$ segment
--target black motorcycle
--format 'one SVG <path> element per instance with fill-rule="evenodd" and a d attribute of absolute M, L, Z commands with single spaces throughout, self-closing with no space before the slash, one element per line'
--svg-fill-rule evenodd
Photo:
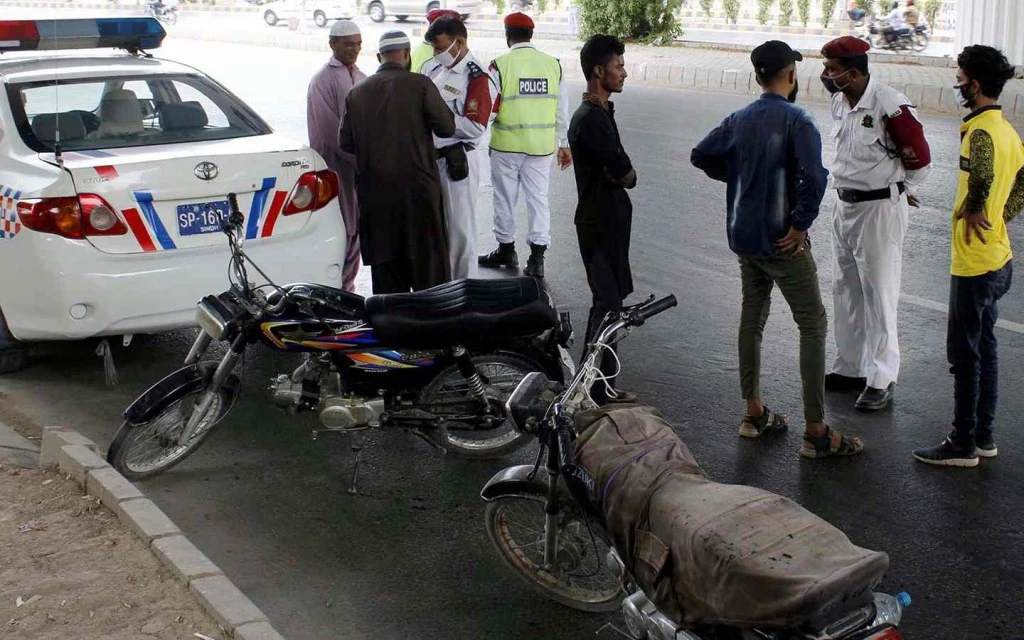
<path fill-rule="evenodd" d="M 153 17 L 162 22 L 172 25 L 176 24 L 178 18 L 177 7 L 169 7 L 158 1 L 154 2 L 150 1 L 147 6 L 147 15 Z"/>
<path fill-rule="evenodd" d="M 876 24 L 871 24 L 866 35 L 862 30 L 859 37 L 869 43 L 872 47 L 892 51 L 907 51 L 922 52 L 930 45 L 930 34 L 927 25 L 918 25 L 917 27 L 900 29 L 888 36 L 882 32 Z"/>
<path fill-rule="evenodd" d="M 609 623 L 620 635 L 637 640 L 900 640 L 899 624 L 910 599 L 904 592 L 896 596 L 871 591 L 889 562 L 886 555 L 865 550 L 859 557 L 845 553 L 850 547 L 807 550 L 811 563 L 823 567 L 820 572 L 790 574 L 785 559 L 786 543 L 756 546 L 766 539 L 753 535 L 755 521 L 769 522 L 772 533 L 796 546 L 805 544 L 807 518 L 792 518 L 802 507 L 777 501 L 750 501 L 751 492 L 698 477 L 692 505 L 671 494 L 676 502 L 622 502 L 608 492 L 622 490 L 622 485 L 645 456 L 661 459 L 659 452 L 674 435 L 656 442 L 629 439 L 636 431 L 620 431 L 628 421 L 610 423 L 604 432 L 618 435 L 641 454 L 613 458 L 618 468 L 605 467 L 606 477 L 595 478 L 582 463 L 579 453 L 586 450 L 591 459 L 615 455 L 606 438 L 595 448 L 585 449 L 601 430 L 578 431 L 578 419 L 595 406 L 588 390 L 602 377 L 597 366 L 601 355 L 648 319 L 676 305 L 673 295 L 656 301 L 649 301 L 607 315 L 576 374 L 565 373 L 569 384 L 548 380 L 540 373 L 529 373 L 509 399 L 509 413 L 518 429 L 535 436 L 542 447 L 535 465 L 512 466 L 495 474 L 480 494 L 487 503 L 485 522 L 489 538 L 506 566 L 547 599 L 586 612 L 609 612 L 621 608 L 625 629 Z M 675 607 L 682 595 L 710 610 L 741 606 L 733 603 L 785 603 L 803 614 L 798 621 L 771 625 L 735 623 L 742 616 L 757 617 L 748 609 L 726 620 L 702 620 L 700 624 L 688 624 L 659 610 L 656 601 Z M 629 496 L 651 495 L 674 469 L 666 464 L 638 477 L 646 482 L 632 487 Z M 708 517 L 708 502 L 724 514 L 736 514 L 726 527 Z M 656 518 L 631 520 L 631 513 L 656 514 L 661 527 L 656 534 L 645 529 Z M 650 412 L 650 408 L 637 406 L 619 411 Z M 686 544 L 692 553 L 676 555 L 675 550 Z M 694 606 L 683 615 L 696 615 Z"/>
<path fill-rule="evenodd" d="M 234 194 L 228 194 L 231 212 L 222 225 L 231 249 L 230 290 L 202 298 L 197 307 L 197 322 L 201 330 L 181 368 L 154 385 L 124 411 L 124 421 L 108 449 L 107 460 L 129 479 L 149 478 L 169 469 L 194 452 L 238 400 L 240 380 L 234 372 L 245 351 L 255 343 L 282 352 L 303 354 L 303 363 L 290 374 L 277 375 L 270 387 L 274 403 L 290 413 L 317 411 L 323 432 L 351 433 L 382 426 L 406 427 L 442 451 L 450 450 L 467 457 L 487 458 L 503 455 L 528 441 L 507 419 L 505 401 L 529 372 L 542 372 L 561 380 L 564 363 L 573 363 L 567 349 L 573 331 L 567 314 L 559 318 L 544 289 L 532 278 L 454 281 L 422 292 L 363 297 L 318 284 L 277 285 L 242 252 L 242 216 Z M 220 361 L 200 361 L 215 341 L 228 346 Z M 247 263 L 268 283 L 258 287 L 249 282 Z"/>

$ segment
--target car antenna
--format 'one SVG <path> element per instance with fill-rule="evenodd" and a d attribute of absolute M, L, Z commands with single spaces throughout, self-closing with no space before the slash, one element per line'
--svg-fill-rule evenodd
<path fill-rule="evenodd" d="M 60 138 L 61 138 L 60 123 L 59 90 L 59 75 L 57 69 L 59 65 L 55 65 L 54 76 L 55 102 L 55 124 L 54 159 L 58 166 L 63 170 L 64 166 Z M 57 36 L 57 30 L 56 19 L 52 19 L 52 23 L 54 40 Z"/>

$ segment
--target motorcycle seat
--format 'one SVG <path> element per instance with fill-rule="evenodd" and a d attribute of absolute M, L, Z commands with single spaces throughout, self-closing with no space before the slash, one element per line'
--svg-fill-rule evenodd
<path fill-rule="evenodd" d="M 378 295 L 367 298 L 365 304 L 366 316 L 379 340 L 386 345 L 410 348 L 442 348 L 456 345 L 475 346 L 535 335 L 556 326 L 557 317 L 547 294 L 535 279 L 530 276 L 490 280 L 474 279 L 455 280 L 420 292 Z"/>

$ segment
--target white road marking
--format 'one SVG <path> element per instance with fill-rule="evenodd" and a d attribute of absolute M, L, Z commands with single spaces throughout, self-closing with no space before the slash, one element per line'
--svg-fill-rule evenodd
<path fill-rule="evenodd" d="M 908 294 L 902 294 L 900 299 L 910 304 L 948 314 L 948 305 Z M 1014 322 L 1002 319 L 999 319 L 996 326 L 1002 329 L 1020 334 L 1024 334 L 1024 324 Z"/>

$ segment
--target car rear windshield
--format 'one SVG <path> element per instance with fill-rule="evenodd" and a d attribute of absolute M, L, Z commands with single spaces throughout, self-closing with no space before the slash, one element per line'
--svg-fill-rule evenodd
<path fill-rule="evenodd" d="M 60 151 L 85 151 L 119 147 L 137 147 L 229 139 L 268 134 L 272 131 L 265 122 L 236 97 L 209 79 L 199 75 L 161 75 L 37 81 L 7 84 L 7 92 L 20 135 L 28 146 L 37 152 L 52 152 L 59 141 Z"/>

